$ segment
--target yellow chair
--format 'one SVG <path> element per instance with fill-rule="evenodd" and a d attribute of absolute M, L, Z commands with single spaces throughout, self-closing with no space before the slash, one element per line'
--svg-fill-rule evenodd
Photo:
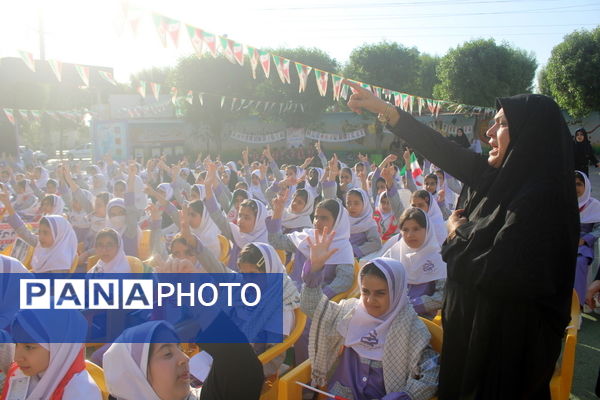
<path fill-rule="evenodd" d="M 306 324 L 307 316 L 298 307 L 294 312 L 295 323 L 294 328 L 284 340 L 283 342 L 275 345 L 258 356 L 260 362 L 264 365 L 268 363 L 285 352 L 294 345 L 301 335 Z M 267 382 L 266 385 L 267 389 L 263 393 L 260 398 L 262 400 L 278 399 L 278 390 L 279 386 L 278 381 L 278 375 L 272 380 Z"/>
<path fill-rule="evenodd" d="M 561 362 L 556 368 L 550 383 L 551 396 L 552 400 L 568 400 L 573 381 L 575 355 L 580 314 L 580 305 L 577 293 L 573 290 L 571 308 L 571 319 L 568 327 L 566 328 L 567 334 L 565 338 Z"/>
<path fill-rule="evenodd" d="M 283 265 L 286 265 L 286 260 L 287 256 L 285 251 L 283 250 L 276 250 L 277 253 Z"/>
<path fill-rule="evenodd" d="M 145 260 L 152 256 L 151 234 L 151 230 L 143 230 L 138 246 L 138 256 L 140 260 Z"/>
<path fill-rule="evenodd" d="M 219 234 L 218 238 L 220 245 L 220 252 L 219 261 L 224 264 L 227 265 L 229 261 L 229 257 L 231 248 L 231 244 L 229 240 L 224 236 Z"/>
<path fill-rule="evenodd" d="M 360 270 L 360 266 L 357 260 L 354 258 L 354 278 L 352 286 L 347 290 L 334 296 L 331 300 L 335 302 L 338 302 L 344 299 L 355 297 L 357 297 L 357 294 L 360 295 L 360 289 L 358 286 L 358 274 Z"/>
<path fill-rule="evenodd" d="M 309 383 L 311 379 L 311 366 L 310 359 L 305 361 L 295 368 L 284 375 L 279 379 L 278 396 L 278 400 L 302 400 L 302 387 L 295 382 Z M 421 317 L 419 317 L 424 323 L 428 329 L 431 335 L 430 345 L 436 352 L 441 352 L 442 346 L 443 333 L 442 328 L 430 321 Z"/>
<path fill-rule="evenodd" d="M 69 271 L 70 273 L 74 273 L 76 270 L 78 266 L 79 261 L 79 257 L 77 253 L 76 253 Z"/>
<path fill-rule="evenodd" d="M 132 256 L 126 256 L 128 262 L 131 269 L 130 273 L 142 273 L 144 268 L 142 262 L 139 258 Z M 90 270 L 91 268 L 95 266 L 98 261 L 99 257 L 97 255 L 89 256 L 86 268 L 86 272 Z"/>
<path fill-rule="evenodd" d="M 436 315 L 433 319 L 432 321 L 436 324 L 441 327 L 442 325 L 442 321 L 441 310 L 438 310 L 437 314 Z"/>
<path fill-rule="evenodd" d="M 86 366 L 86 370 L 90 375 L 100 390 L 102 395 L 103 400 L 108 400 L 109 394 L 106 384 L 103 369 L 99 367 L 99 366 L 88 360 L 85 361 Z"/>

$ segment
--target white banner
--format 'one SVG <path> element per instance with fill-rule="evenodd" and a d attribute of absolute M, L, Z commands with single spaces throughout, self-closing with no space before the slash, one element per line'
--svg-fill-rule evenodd
<path fill-rule="evenodd" d="M 352 132 L 332 133 L 325 133 L 313 131 L 309 131 L 305 136 L 309 138 L 315 140 L 319 140 L 325 142 L 345 142 L 355 140 L 364 137 L 366 133 L 364 129 L 360 129 Z"/>
<path fill-rule="evenodd" d="M 267 144 L 272 143 L 286 139 L 286 132 L 284 131 L 277 132 L 263 135 L 241 133 L 237 132 L 232 132 L 230 136 L 231 138 L 242 142 L 256 144 Z"/>
<path fill-rule="evenodd" d="M 286 130 L 287 134 L 286 136 L 287 144 L 288 148 L 292 148 L 299 147 L 304 144 L 305 129 L 299 128 L 301 129 L 295 129 L 291 128 Z"/>

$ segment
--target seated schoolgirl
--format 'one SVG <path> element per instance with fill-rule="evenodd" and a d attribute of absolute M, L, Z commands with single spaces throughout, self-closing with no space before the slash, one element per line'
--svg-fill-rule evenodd
<path fill-rule="evenodd" d="M 355 257 L 359 258 L 377 251 L 381 248 L 382 243 L 379 234 L 377 222 L 373 218 L 373 209 L 366 191 L 359 188 L 353 188 L 348 191 L 346 195 L 346 208 L 349 214 L 350 226 L 350 239 Z"/>
<path fill-rule="evenodd" d="M 15 211 L 20 215 L 24 217 L 32 217 L 38 214 L 39 206 L 39 200 L 34 194 L 30 187 L 28 186 L 27 181 L 23 179 L 15 182 L 14 187 L 15 194 L 14 207 Z"/>
<path fill-rule="evenodd" d="M 400 218 L 401 238 L 383 256 L 400 261 L 405 268 L 408 287 L 408 297 L 418 315 L 432 319 L 442 307 L 446 277 L 446 264 L 441 257 L 441 248 L 436 238 L 425 212 L 417 208 L 410 208 L 405 210 Z"/>
<path fill-rule="evenodd" d="M 118 233 L 113 228 L 106 228 L 97 233 L 95 244 L 95 253 L 98 257 L 98 261 L 88 272 L 92 274 L 101 273 L 129 273 L 133 272 L 124 251 L 123 241 Z"/>
<path fill-rule="evenodd" d="M 41 202 L 39 213 L 42 215 L 61 215 L 64 213 L 65 203 L 63 199 L 59 196 L 55 194 L 49 194 L 44 196 Z"/>
<path fill-rule="evenodd" d="M 426 176 L 424 180 L 425 190 L 429 192 L 435 200 L 441 212 L 445 221 L 452 212 L 446 207 L 446 198 L 445 200 L 446 193 L 443 189 L 439 189 L 438 175 L 431 173 Z"/>
<path fill-rule="evenodd" d="M 311 192 L 305 189 L 297 189 L 293 194 L 291 201 L 284 211 L 282 219 L 282 225 L 286 234 L 296 231 L 302 231 L 303 229 L 312 227 L 311 213 L 313 213 L 314 205 L 314 198 Z"/>
<path fill-rule="evenodd" d="M 436 393 L 439 370 L 437 355 L 429 346 L 430 336 L 429 331 L 409 304 L 404 266 L 399 261 L 388 258 L 377 258 L 362 267 L 359 276 L 361 299 L 350 298 L 339 303 L 330 302 L 320 289 L 325 261 L 339 250 L 332 244 L 334 236 L 326 231 L 311 241 L 310 257 L 304 267 L 303 278 L 305 283 L 301 296 L 301 308 L 312 320 L 309 345 L 313 385 L 327 386 L 327 391 L 335 395 L 354 400 L 382 399 L 387 400 L 428 400 Z"/>
<path fill-rule="evenodd" d="M 591 196 L 591 184 L 587 176 L 582 171 L 575 171 L 575 182 L 578 199 L 580 214 L 580 235 L 574 287 L 578 295 L 580 303 L 583 306 L 586 296 L 588 269 L 594 258 L 594 245 L 596 241 L 600 236 L 600 202 Z"/>
<path fill-rule="evenodd" d="M 250 345 L 246 343 L 201 344 L 202 349 L 212 357 L 213 361 L 210 371 L 201 389 L 190 387 L 189 357 L 181 351 L 177 334 L 170 324 L 160 321 L 150 321 L 125 330 L 104 355 L 104 368 L 107 387 L 112 397 L 121 400 L 161 400 L 240 399 L 257 400 L 260 395 L 264 378 L 262 367 Z M 238 329 L 230 322 L 232 329 Z"/>
<path fill-rule="evenodd" d="M 440 209 L 432 194 L 425 190 L 416 190 L 411 197 L 411 206 L 414 207 L 419 208 L 426 212 L 428 218 L 433 228 L 438 243 L 443 244 L 448 234 L 448 230 Z"/>
<path fill-rule="evenodd" d="M 11 324 L 11 335 L 16 344 L 14 362 L 8 371 L 6 383 L 0 399 L 26 399 L 79 400 L 83 399 L 98 400 L 102 398 L 98 387 L 86 370 L 84 341 L 87 333 L 87 322 L 81 313 L 76 310 L 21 310 Z M 75 343 L 59 343 L 65 341 Z"/>

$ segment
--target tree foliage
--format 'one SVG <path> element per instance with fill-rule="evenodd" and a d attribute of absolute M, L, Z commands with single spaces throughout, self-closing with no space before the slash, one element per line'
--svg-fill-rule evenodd
<path fill-rule="evenodd" d="M 497 97 L 512 95 L 531 92 L 533 80 L 537 66 L 534 55 L 505 44 L 498 44 L 492 39 L 486 40 L 481 39 L 467 42 L 449 51 L 441 60 L 437 68 L 437 75 L 440 81 L 434 88 L 434 96 L 441 99 L 460 103 L 487 106 L 493 106 Z"/>
<path fill-rule="evenodd" d="M 574 117 L 582 117 L 594 110 L 600 110 L 600 26 L 591 31 L 576 31 L 566 36 L 562 42 L 553 48 L 552 53 L 546 68 L 546 81 L 550 92 L 560 106 L 565 109 Z"/>

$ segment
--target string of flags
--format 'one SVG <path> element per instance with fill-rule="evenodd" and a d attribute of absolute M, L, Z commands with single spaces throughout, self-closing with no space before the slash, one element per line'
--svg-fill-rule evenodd
<path fill-rule="evenodd" d="M 78 124 L 82 123 L 84 118 L 85 114 L 93 114 L 86 110 L 53 111 L 49 110 L 23 109 L 3 108 L 4 115 L 12 125 L 16 125 L 17 121 L 17 116 L 21 121 L 40 122 L 44 114 L 58 121 L 62 119 L 66 119 Z"/>

